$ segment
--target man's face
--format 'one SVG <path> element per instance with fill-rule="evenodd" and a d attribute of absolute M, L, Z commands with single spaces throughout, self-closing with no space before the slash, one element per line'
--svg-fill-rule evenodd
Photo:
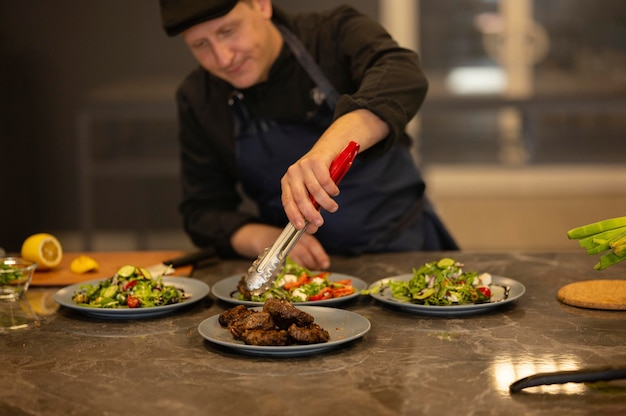
<path fill-rule="evenodd" d="M 253 0 L 250 2 L 240 1 L 227 15 L 195 25 L 186 30 L 182 34 L 183 39 L 200 65 L 212 74 L 224 80 L 237 88 L 246 88 L 266 80 L 271 66 L 278 55 L 282 44 L 282 39 L 279 33 L 271 21 L 272 12 L 270 0 Z"/>

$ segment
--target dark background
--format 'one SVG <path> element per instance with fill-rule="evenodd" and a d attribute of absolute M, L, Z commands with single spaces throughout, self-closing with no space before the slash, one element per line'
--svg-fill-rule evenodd
<path fill-rule="evenodd" d="M 175 86 L 196 63 L 179 38 L 168 38 L 161 29 L 158 0 L 117 0 L 95 1 L 73 0 L 0 0 L 0 181 L 2 188 L 0 207 L 0 247 L 17 252 L 26 236 L 38 232 L 54 232 L 79 229 L 80 198 L 79 191 L 78 114 L 96 105 L 136 102 L 172 103 Z M 149 227 L 164 228 L 181 227 L 176 207 L 178 196 L 178 180 L 171 175 L 152 180 L 120 175 L 94 181 L 95 220 L 100 228 L 131 228 L 139 220 Z M 159 163 L 176 161 L 175 127 L 168 118 L 159 125 L 139 126 L 131 123 L 94 130 L 110 138 L 118 138 L 117 149 L 132 154 L 152 151 L 146 147 L 153 146 Z M 365 12 L 376 15 L 376 0 L 353 1 Z M 276 1 L 277 5 L 288 4 L 291 10 L 307 10 L 308 1 Z M 146 146 L 138 148 L 123 139 L 139 134 Z M 106 149 L 114 146 L 110 143 L 95 149 L 95 158 L 107 158 Z M 315 1 L 315 8 L 322 9 L 334 6 L 336 1 Z M 136 212 L 143 205 L 151 208 Z"/>
<path fill-rule="evenodd" d="M 173 98 L 175 86 L 195 64 L 179 38 L 167 38 L 161 28 L 158 2 L 150 0 L 118 0 L 96 1 L 72 0 L 0 0 L 0 181 L 2 189 L 0 204 L 0 246 L 15 252 L 27 236 L 36 232 L 80 231 L 81 197 L 80 193 L 81 163 L 79 148 L 81 137 L 78 126 L 81 115 L 97 113 L 96 109 L 144 108 L 149 114 L 152 108 L 165 112 L 147 124 L 131 119 L 96 119 L 91 129 L 94 163 L 112 161 L 137 161 L 136 169 L 118 170 L 119 175 L 97 177 L 92 181 L 94 218 L 99 228 L 108 229 L 136 227 L 179 229 L 177 162 Z M 625 95 L 625 90 L 624 2 L 610 0 L 599 2 L 547 0 L 536 3 L 536 18 L 549 28 L 555 45 L 548 59 L 538 66 L 546 85 L 554 85 L 548 73 L 566 74 L 559 78 L 566 87 L 588 86 L 587 91 Z M 465 61 L 486 61 L 469 18 L 473 13 L 494 10 L 494 2 L 421 0 L 423 27 L 420 34 L 425 68 L 436 81 L 439 69 Z M 582 128 L 597 130 L 597 125 L 608 126 L 606 163 L 620 164 L 626 160 L 623 144 L 623 106 L 617 118 L 613 112 L 580 125 L 580 120 L 566 120 L 570 134 Z M 292 11 L 326 9 L 339 3 L 335 1 L 282 0 L 274 3 L 287 6 Z M 438 127 L 435 119 L 424 127 L 429 134 L 422 145 L 445 158 L 445 140 L 435 137 Z M 375 18 L 378 13 L 378 2 L 374 0 L 347 1 Z M 571 162 L 584 163 L 590 148 L 581 144 L 578 158 L 572 155 Z M 163 175 L 140 174 L 161 166 Z M 484 130 L 475 131 L 476 140 L 485 140 Z M 468 125 L 464 123 L 459 129 L 467 133 Z M 443 128 L 451 125 L 447 116 Z"/>

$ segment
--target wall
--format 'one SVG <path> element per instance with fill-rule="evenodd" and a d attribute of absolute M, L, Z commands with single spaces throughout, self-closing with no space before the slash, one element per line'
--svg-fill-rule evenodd
<path fill-rule="evenodd" d="M 95 101 L 124 102 L 151 99 L 158 101 L 173 99 L 175 86 L 196 63 L 179 38 L 168 38 L 161 29 L 158 2 L 154 0 L 117 0 L 95 1 L 73 0 L 0 0 L 0 156 L 0 175 L 3 191 L 0 214 L 0 247 L 17 252 L 26 236 L 36 232 L 48 232 L 76 234 L 80 221 L 77 114 Z M 170 181 L 162 191 L 167 207 L 151 206 L 154 222 L 176 227 L 180 220 L 174 201 L 178 199 L 177 184 Z M 335 6 L 336 2 L 328 0 L 311 5 L 308 0 L 276 1 L 296 12 Z M 377 0 L 349 1 L 373 16 L 376 12 Z M 106 225 L 112 221 L 124 226 L 135 217 L 119 214 L 103 219 Z M 99 186 L 99 199 L 106 201 L 114 194 Z M 134 192 L 129 188 L 121 190 L 125 196 Z M 72 237 L 72 248 L 81 245 Z"/>
<path fill-rule="evenodd" d="M 81 242 L 77 235 L 80 227 L 79 170 L 77 119 L 78 113 L 94 102 L 136 101 L 146 99 L 156 102 L 171 102 L 176 84 L 196 64 L 180 40 L 167 38 L 161 28 L 157 0 L 118 0 L 96 1 L 70 0 L 0 0 L 0 182 L 3 188 L 0 209 L 0 245 L 10 250 L 18 250 L 24 238 L 33 232 L 47 231 L 68 235 L 68 247 L 81 249 Z M 597 196 L 593 203 L 585 192 L 555 199 L 543 194 L 515 190 L 525 186 L 524 174 L 505 170 L 490 177 L 505 175 L 514 185 L 510 193 L 499 192 L 495 182 L 481 188 L 486 193 L 477 198 L 459 195 L 457 178 L 482 178 L 490 173 L 470 167 L 427 166 L 429 188 L 443 215 L 466 248 L 485 249 L 536 247 L 549 240 L 536 238 L 524 224 L 537 224 L 537 220 L 559 218 L 562 212 L 584 206 L 585 215 L 575 214 L 570 221 L 559 223 L 557 232 L 554 220 L 547 221 L 544 230 L 550 229 L 550 247 L 569 247 L 569 241 L 556 241 L 557 235 L 571 223 L 589 220 L 621 211 L 624 194 Z M 188 245 L 178 226 L 180 219 L 176 210 L 178 192 L 176 180 L 159 181 L 143 187 L 162 196 L 165 203 L 157 204 L 142 198 L 138 206 L 149 206 L 152 223 L 166 225 L 165 236 L 151 242 L 151 248 Z M 126 214 L 137 208 L 126 207 L 110 197 L 117 190 L 130 197 L 135 196 L 131 187 L 122 181 L 122 185 L 109 181 L 98 185 L 98 208 L 105 227 L 132 223 L 133 217 Z M 429 7 L 430 14 L 425 13 L 425 27 L 439 27 L 442 39 L 449 38 L 457 27 L 462 31 L 460 39 L 465 41 L 471 28 L 454 24 L 442 24 L 436 13 L 443 14 L 450 20 L 458 19 L 459 7 L 456 1 L 422 0 L 421 5 Z M 599 56 L 580 60 L 593 80 L 605 81 L 604 72 L 623 83 L 624 52 L 604 48 Z M 476 44 L 453 43 L 453 51 L 436 48 L 437 39 L 431 36 L 422 38 L 432 83 L 431 100 L 439 87 L 437 68 L 445 61 L 464 56 L 459 52 L 476 50 Z M 335 6 L 337 1 L 284 0 L 275 2 L 293 11 L 320 10 Z M 572 10 L 567 14 L 571 1 L 541 2 L 544 13 L 558 6 L 559 12 L 550 14 L 560 18 L 580 16 Z M 568 20 L 560 23 L 560 39 L 571 38 L 570 33 L 588 33 L 583 21 Z M 615 123 L 609 139 L 594 127 L 589 129 L 610 151 L 612 142 L 620 140 L 623 123 Z M 455 138 L 464 139 L 479 119 L 454 123 L 445 116 L 445 125 L 460 128 L 451 133 Z M 441 129 L 425 128 L 422 146 L 426 151 L 441 140 Z M 378 0 L 347 1 L 375 18 L 378 12 Z M 134 248 L 135 241 L 124 236 L 100 246 L 107 248 Z M 613 38 L 612 46 L 623 47 L 620 36 L 608 36 L 620 27 L 615 18 L 601 43 Z M 553 67 L 566 67 L 565 51 L 576 52 L 560 45 L 554 48 L 560 61 L 549 61 Z M 581 82 L 566 77 L 563 87 L 566 91 Z M 616 64 L 606 72 L 600 63 L 609 58 Z M 564 122 L 577 132 L 586 127 L 573 124 L 567 118 Z M 464 1 L 463 13 L 470 14 L 472 1 Z M 560 186 L 581 191 L 566 179 Z M 444 155 L 451 145 L 446 142 L 438 148 Z M 174 135 L 163 129 L 159 141 Z M 478 138 L 484 137 L 484 129 L 471 133 Z M 626 155 L 614 153 L 614 159 L 624 161 Z M 598 11 L 593 22 L 601 22 L 602 16 Z M 485 215 L 483 222 L 474 221 L 475 216 Z M 620 2 L 609 2 L 616 11 Z M 510 237 L 498 239 L 504 232 Z M 519 215 L 511 214 L 519 207 Z"/>
<path fill-rule="evenodd" d="M 1 164 L 0 171 L 10 187 L 11 203 L 2 202 L 0 214 L 2 218 L 10 218 L 11 224 L 2 223 L 0 244 L 14 251 L 28 234 L 35 232 L 76 229 L 78 225 L 78 188 L 76 115 L 92 90 L 109 85 L 138 80 L 165 80 L 173 85 L 193 65 L 193 61 L 178 39 L 168 39 L 160 29 L 158 2 L 114 0 L 100 1 L 63 0 L 59 1 L 0 1 L 0 55 L 2 59 L 0 86 L 2 92 L 1 131 L 3 156 L 10 151 L 24 158 L 19 165 L 14 159 L 10 165 Z M 19 168 L 20 176 L 14 175 Z"/>
<path fill-rule="evenodd" d="M 534 251 L 569 250 L 583 252 L 576 241 L 568 240 L 566 233 L 571 228 L 604 219 L 626 215 L 626 166 L 596 165 L 581 166 L 573 165 L 554 165 L 525 167 L 469 166 L 437 165 L 425 170 L 429 194 L 444 222 L 449 226 L 462 249 L 477 251 L 511 250 Z"/>

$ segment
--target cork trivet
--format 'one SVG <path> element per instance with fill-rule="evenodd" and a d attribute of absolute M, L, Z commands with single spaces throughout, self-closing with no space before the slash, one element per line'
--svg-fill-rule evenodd
<path fill-rule="evenodd" d="M 626 280 L 591 280 L 572 283 L 565 286 L 560 289 L 557 294 L 558 300 L 569 305 L 586 308 L 608 310 L 626 310 Z"/>

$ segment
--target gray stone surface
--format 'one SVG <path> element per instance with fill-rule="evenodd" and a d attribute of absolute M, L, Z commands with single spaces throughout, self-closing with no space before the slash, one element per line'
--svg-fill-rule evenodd
<path fill-rule="evenodd" d="M 0 414 L 31 415 L 219 414 L 292 415 L 502 415 L 555 415 L 622 414 L 626 409 L 626 381 L 536 387 L 511 396 L 507 388 L 515 380 L 539 372 L 609 366 L 626 366 L 626 312 L 595 311 L 562 305 L 555 297 L 559 288 L 571 282 L 592 279 L 626 279 L 626 264 L 618 264 L 600 273 L 592 269 L 596 259 L 581 253 L 461 253 L 453 253 L 468 268 L 514 279 L 526 285 L 526 294 L 515 302 L 485 314 L 457 317 L 430 317 L 396 310 L 365 296 L 340 306 L 370 319 L 373 328 L 362 338 L 332 351 L 310 356 L 286 358 L 248 356 L 208 343 L 196 331 L 201 321 L 231 307 L 209 295 L 204 301 L 171 316 L 135 321 L 108 321 L 85 317 L 66 309 L 47 308 L 38 325 L 31 328 L 0 333 L 2 360 L 0 367 Z M 353 275 L 369 282 L 385 277 L 412 272 L 412 268 L 441 257 L 446 253 L 400 253 L 333 259 L 332 271 Z M 193 276 L 211 285 L 224 278 L 247 270 L 248 261 L 225 261 L 208 268 L 195 270 Z M 33 299 L 52 294 L 57 288 L 32 288 L 28 296 Z"/>

